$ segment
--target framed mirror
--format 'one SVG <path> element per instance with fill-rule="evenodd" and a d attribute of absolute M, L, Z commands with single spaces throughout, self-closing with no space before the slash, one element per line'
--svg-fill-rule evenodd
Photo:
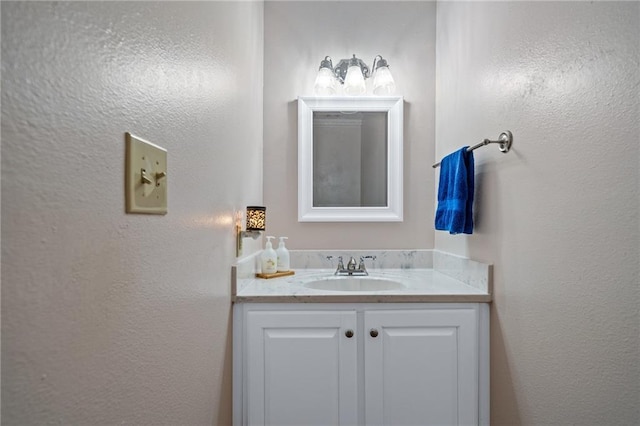
<path fill-rule="evenodd" d="M 386 222 L 403 221 L 403 97 L 298 97 L 298 221 L 303 222 Z"/>

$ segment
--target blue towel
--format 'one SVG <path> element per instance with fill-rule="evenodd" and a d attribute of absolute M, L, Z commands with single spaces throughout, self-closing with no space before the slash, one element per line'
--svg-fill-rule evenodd
<path fill-rule="evenodd" d="M 438 195 L 438 204 L 435 219 L 435 229 L 448 231 L 452 234 L 464 233 L 472 235 L 473 229 L 472 211 L 474 191 L 474 160 L 472 151 L 467 152 L 468 147 L 464 147 L 459 150 L 443 158 L 441 162 Z"/>

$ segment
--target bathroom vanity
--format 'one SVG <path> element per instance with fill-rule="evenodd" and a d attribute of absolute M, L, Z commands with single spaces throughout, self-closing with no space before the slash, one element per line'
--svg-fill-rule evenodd
<path fill-rule="evenodd" d="M 296 269 L 295 276 L 266 280 L 255 279 L 250 271 L 255 263 L 252 259 L 234 267 L 232 277 L 234 308 L 234 425 L 336 425 L 340 424 L 379 425 L 466 425 L 489 424 L 489 303 L 491 299 L 491 266 L 429 250 L 415 251 L 381 252 L 365 277 L 335 276 L 333 269 L 312 267 L 323 263 L 322 258 L 326 253 L 292 251 L 292 264 L 308 266 Z"/>

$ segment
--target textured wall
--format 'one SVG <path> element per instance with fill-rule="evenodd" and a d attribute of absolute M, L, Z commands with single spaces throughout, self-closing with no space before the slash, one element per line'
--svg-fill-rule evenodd
<path fill-rule="evenodd" d="M 270 1 L 265 3 L 264 132 L 264 198 L 269 210 L 268 229 L 270 234 L 290 236 L 287 247 L 311 249 L 433 248 L 433 224 L 434 174 L 430 166 L 434 158 L 435 98 L 435 2 L 356 2 Z M 350 57 L 354 53 L 371 67 L 374 56 L 380 54 L 388 61 L 398 87 L 397 94 L 405 97 L 404 127 L 404 223 L 297 223 L 297 96 L 313 95 L 313 85 L 320 61 L 327 55 L 332 56 L 335 65 L 339 59 Z"/>
<path fill-rule="evenodd" d="M 636 425 L 640 423 L 639 213 L 640 55 L 640 3 L 584 2 L 446 2 L 438 4 L 436 150 L 438 158 L 457 148 L 510 129 L 514 135 L 513 151 L 503 156 L 494 145 L 477 150 L 476 232 L 470 237 L 436 233 L 435 248 L 495 263 L 495 300 L 492 310 L 492 425 Z"/>
<path fill-rule="evenodd" d="M 67 2 L 2 3 L 2 419 L 3 425 L 56 424 L 96 425 L 117 424 L 229 424 L 231 376 L 229 268 L 234 259 L 233 217 L 236 211 L 262 200 L 262 99 L 263 4 L 251 2 Z M 124 134 L 127 130 L 168 149 L 168 215 L 162 216 L 124 214 Z"/>

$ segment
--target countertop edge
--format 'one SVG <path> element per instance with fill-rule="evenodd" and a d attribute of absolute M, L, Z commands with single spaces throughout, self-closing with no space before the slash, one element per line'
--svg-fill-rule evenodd
<path fill-rule="evenodd" d="M 347 295 L 286 295 L 264 296 L 242 296 L 232 295 L 231 299 L 232 303 L 422 303 L 426 302 L 447 303 L 492 303 L 492 294 L 447 294 L 427 295 L 413 294 L 393 295 L 349 294 Z"/>

